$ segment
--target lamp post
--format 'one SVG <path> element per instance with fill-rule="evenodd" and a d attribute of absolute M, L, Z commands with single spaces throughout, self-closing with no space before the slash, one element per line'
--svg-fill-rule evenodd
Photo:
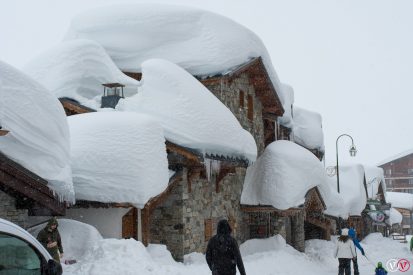
<path fill-rule="evenodd" d="M 346 136 L 350 138 L 352 142 L 352 144 L 349 150 L 350 156 L 354 157 L 356 155 L 357 151 L 356 147 L 355 147 L 353 139 L 350 135 L 346 134 L 341 134 L 336 140 L 336 164 L 337 174 L 336 172 L 337 178 L 337 189 L 338 193 L 340 193 L 339 176 L 339 169 L 338 152 L 338 141 L 341 137 Z"/>

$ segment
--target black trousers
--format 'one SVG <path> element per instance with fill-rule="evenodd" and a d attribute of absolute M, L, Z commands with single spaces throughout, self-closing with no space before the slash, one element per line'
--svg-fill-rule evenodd
<path fill-rule="evenodd" d="M 347 258 L 339 258 L 339 268 L 338 275 L 351 275 L 351 259 Z"/>
<path fill-rule="evenodd" d="M 354 275 L 359 275 L 359 270 L 357 261 L 357 257 L 356 257 L 352 259 L 353 265 L 353 267 Z"/>

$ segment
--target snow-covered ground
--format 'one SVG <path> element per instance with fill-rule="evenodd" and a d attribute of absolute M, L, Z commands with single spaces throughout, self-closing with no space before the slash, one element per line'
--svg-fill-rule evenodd
<path fill-rule="evenodd" d="M 211 274 L 205 261 L 204 255 L 199 253 L 193 253 L 185 257 L 185 263 L 176 263 L 163 245 L 150 245 L 147 249 L 139 242 L 132 239 L 125 240 L 104 239 L 96 242 L 96 244 L 87 251 L 82 259 L 78 259 L 78 263 L 71 265 L 64 265 L 64 274 L 86 274 L 90 275 L 99 274 L 141 274 L 177 274 L 184 275 L 195 274 L 202 275 Z M 312 240 L 306 242 L 306 253 L 300 253 L 285 243 L 284 239 L 280 235 L 264 240 L 250 240 L 240 246 L 247 274 L 281 274 L 286 275 L 311 274 L 324 275 L 337 273 L 338 260 L 333 257 L 335 247 L 336 237 L 332 237 L 334 241 Z M 369 260 L 359 254 L 359 265 L 361 274 L 374 274 L 374 264 L 381 260 L 384 264 L 389 260 L 393 258 L 397 259 L 404 258 L 412 262 L 412 255 L 405 244 L 400 243 L 391 239 L 382 237 L 379 233 L 371 234 L 361 243 Z M 413 274 L 412 270 L 403 273 L 398 271 L 392 274 Z"/>

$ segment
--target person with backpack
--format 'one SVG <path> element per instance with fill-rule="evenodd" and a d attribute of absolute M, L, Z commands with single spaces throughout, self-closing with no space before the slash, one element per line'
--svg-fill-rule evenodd
<path fill-rule="evenodd" d="M 357 256 L 356 254 L 355 247 L 353 242 L 348 235 L 348 230 L 349 229 L 345 228 L 341 230 L 341 234 L 338 240 L 336 248 L 335 257 L 338 258 L 339 264 L 339 270 L 338 275 L 351 275 L 351 259 L 352 259 Z"/>
<path fill-rule="evenodd" d="M 230 235 L 232 230 L 227 220 L 223 220 L 219 221 L 217 228 L 217 234 L 210 239 L 208 243 L 206 254 L 206 260 L 209 267 L 213 275 L 236 275 L 236 268 L 237 266 L 241 275 L 246 275 L 246 274 L 241 256 L 236 240 Z"/>
<path fill-rule="evenodd" d="M 382 263 L 380 262 L 379 261 L 375 270 L 375 275 L 384 275 L 388 274 L 387 270 L 382 267 Z"/>
<path fill-rule="evenodd" d="M 354 246 L 360 250 L 363 256 L 365 256 L 365 254 L 364 250 L 360 244 L 359 240 L 357 238 L 355 229 L 351 227 L 348 232 L 349 237 L 352 239 Z M 357 252 L 355 248 L 356 256 L 352 259 L 353 265 L 353 267 L 354 275 L 358 275 L 360 274 L 359 272 L 357 259 Z"/>

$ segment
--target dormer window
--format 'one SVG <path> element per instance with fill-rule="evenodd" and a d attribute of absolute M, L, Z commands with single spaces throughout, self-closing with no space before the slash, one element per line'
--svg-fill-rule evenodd
<path fill-rule="evenodd" d="M 123 86 L 124 87 L 126 86 L 125 85 L 118 83 L 109 83 L 105 84 L 101 84 L 104 86 L 104 93 L 102 97 L 101 106 L 101 108 L 115 108 L 120 99 L 120 98 L 124 98 Z"/>

